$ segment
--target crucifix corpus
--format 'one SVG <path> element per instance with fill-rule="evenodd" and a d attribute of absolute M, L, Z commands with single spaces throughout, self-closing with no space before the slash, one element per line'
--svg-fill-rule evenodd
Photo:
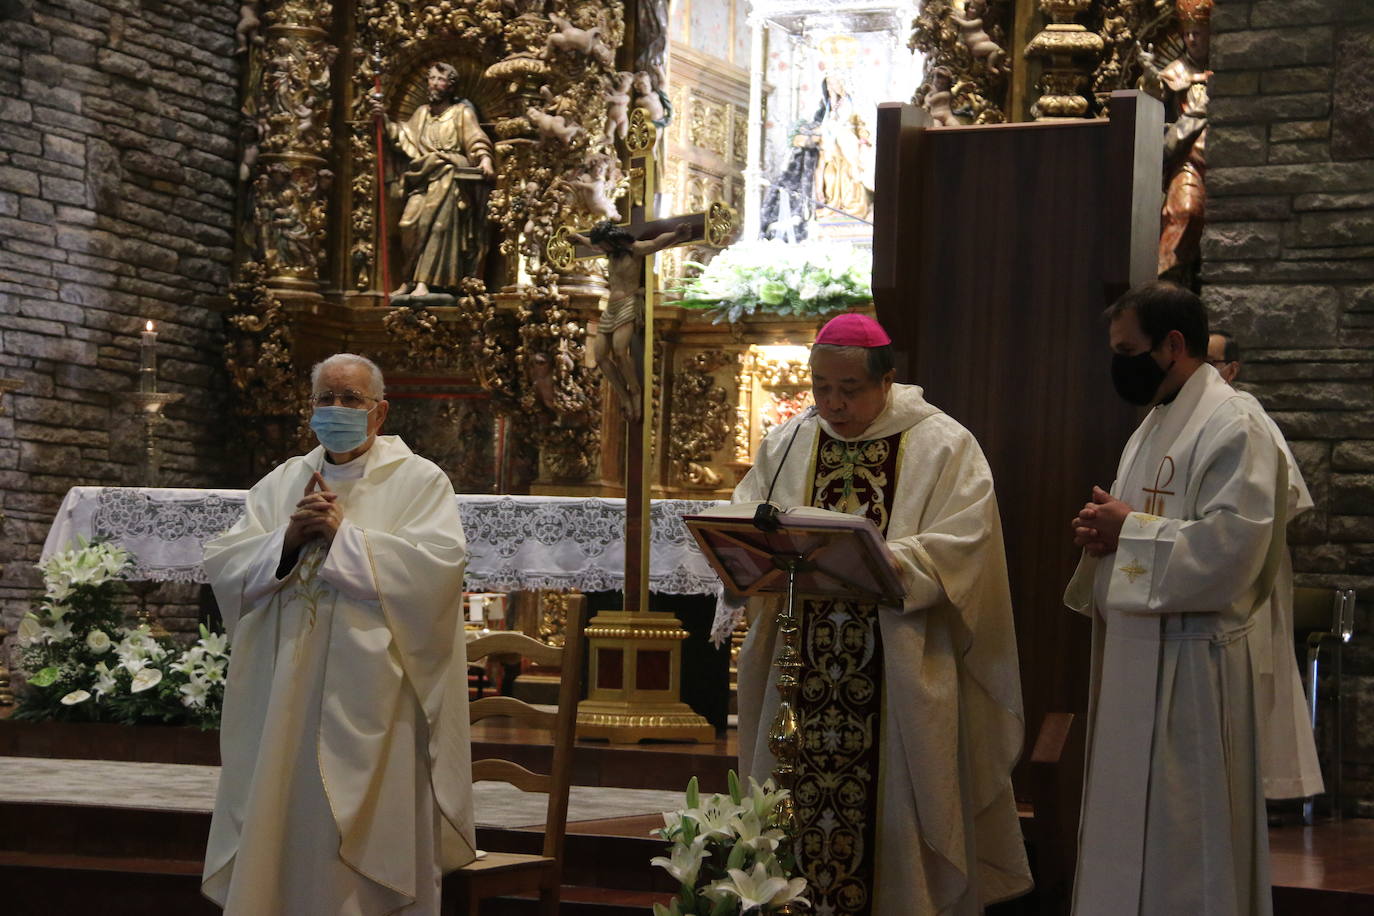
<path fill-rule="evenodd" d="M 591 654 L 589 696 L 579 707 L 578 735 L 606 738 L 615 743 L 632 743 L 645 738 L 711 740 L 715 733 L 709 724 L 679 699 L 680 641 L 687 635 L 673 614 L 649 610 L 650 476 L 646 467 L 654 430 L 652 329 L 658 289 L 654 255 L 662 250 L 698 240 L 722 248 L 736 225 L 732 209 L 716 201 L 700 213 L 658 218 L 653 213 L 657 191 L 654 152 L 658 133 L 645 109 L 632 112 L 626 138 L 630 183 L 627 222 L 601 224 L 587 234 L 562 226 L 549 241 L 546 251 L 550 264 L 566 270 L 577 259 L 608 257 L 608 299 L 593 346 L 597 363 L 619 397 L 626 426 L 626 509 L 624 610 L 597 614 L 586 629 Z"/>

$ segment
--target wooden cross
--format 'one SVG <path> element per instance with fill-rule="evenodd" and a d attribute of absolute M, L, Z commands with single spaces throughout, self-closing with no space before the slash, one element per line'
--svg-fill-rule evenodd
<path fill-rule="evenodd" d="M 625 610 L 640 612 L 649 611 L 650 474 L 646 470 L 646 457 L 651 453 L 653 428 L 653 381 L 654 375 L 652 333 L 658 289 L 654 254 L 643 257 L 642 287 L 644 291 L 642 401 L 638 421 L 627 421 L 626 480 L 626 537 L 624 590 Z M 617 225 L 633 234 L 638 241 L 650 240 L 687 224 L 692 234 L 667 248 L 702 240 L 714 247 L 724 247 L 736 225 L 734 211 L 724 203 L 712 202 L 704 212 L 661 218 L 654 215 L 657 187 L 656 165 L 654 154 L 658 133 L 645 109 L 633 110 L 625 140 L 628 152 L 626 173 L 630 179 L 627 220 Z M 546 256 L 553 266 L 564 271 L 576 260 L 606 256 L 599 248 L 575 242 L 570 236 L 574 230 L 560 226 L 546 246 Z"/>

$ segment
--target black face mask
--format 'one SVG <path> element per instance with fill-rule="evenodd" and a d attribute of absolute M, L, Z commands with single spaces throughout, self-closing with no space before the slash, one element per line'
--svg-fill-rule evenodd
<path fill-rule="evenodd" d="M 1147 351 L 1133 356 L 1114 354 L 1111 368 L 1113 384 L 1118 394 L 1129 403 L 1140 406 L 1148 405 L 1154 399 L 1159 387 L 1174 364 L 1171 362 L 1168 368 L 1162 368 L 1154 361 L 1151 352 Z"/>

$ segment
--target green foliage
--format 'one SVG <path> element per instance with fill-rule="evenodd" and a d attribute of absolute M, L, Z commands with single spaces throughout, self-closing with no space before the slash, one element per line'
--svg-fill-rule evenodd
<path fill-rule="evenodd" d="M 189 724 L 205 728 L 218 728 L 228 661 L 227 638 L 202 628 L 199 640 L 184 652 L 167 637 L 154 637 L 146 626 L 126 628 L 118 602 L 125 587 L 122 577 L 128 565 L 128 553 L 114 543 L 79 540 L 77 549 L 53 555 L 43 566 L 46 595 L 38 608 L 21 619 L 17 634 L 21 669 L 31 673 L 15 714 L 15 719 L 101 722 Z"/>
<path fill-rule="evenodd" d="M 871 301 L 871 255 L 865 250 L 834 243 L 817 242 L 787 243 L 774 239 L 738 243 L 720 252 L 706 266 L 693 261 L 687 264 L 702 270 L 698 276 L 686 279 L 677 290 L 683 297 L 676 303 L 687 308 L 711 310 L 715 324 L 723 321 L 736 322 L 748 315 L 760 314 L 787 317 L 826 316 Z"/>

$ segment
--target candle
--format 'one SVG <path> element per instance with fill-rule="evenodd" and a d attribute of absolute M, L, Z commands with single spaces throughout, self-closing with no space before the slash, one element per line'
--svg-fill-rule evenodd
<path fill-rule="evenodd" d="M 141 335 L 140 354 L 140 391 L 148 393 L 156 392 L 156 343 L 157 335 L 153 321 L 148 320 Z"/>

